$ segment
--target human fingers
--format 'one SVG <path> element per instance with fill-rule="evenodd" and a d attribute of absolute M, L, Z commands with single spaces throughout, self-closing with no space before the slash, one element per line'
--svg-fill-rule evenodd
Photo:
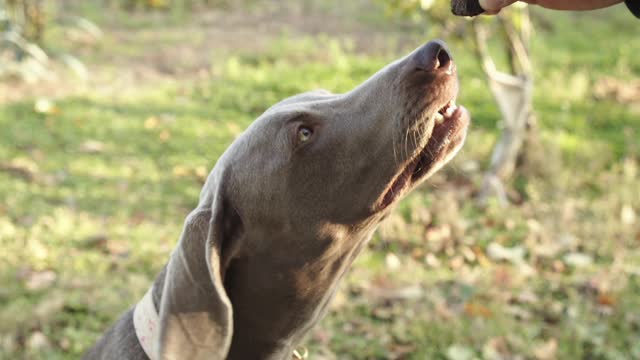
<path fill-rule="evenodd" d="M 479 0 L 480 6 L 484 9 L 486 14 L 496 14 L 503 8 L 512 4 L 513 3 L 517 1 L 518 0 Z"/>

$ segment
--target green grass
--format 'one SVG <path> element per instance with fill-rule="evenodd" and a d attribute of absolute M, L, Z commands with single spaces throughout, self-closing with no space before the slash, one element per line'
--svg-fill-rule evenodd
<path fill-rule="evenodd" d="M 473 112 L 474 124 L 466 147 L 453 164 L 399 206 L 355 264 L 327 316 L 305 341 L 312 358 L 367 359 L 398 358 L 425 359 L 491 359 L 548 355 L 563 359 L 625 359 L 640 358 L 640 218 L 633 223 L 623 221 L 624 208 L 640 213 L 640 178 L 639 115 L 637 107 L 593 98 L 592 86 L 603 76 L 639 81 L 640 68 L 637 24 L 627 16 L 611 11 L 593 15 L 543 14 L 553 25 L 553 30 L 538 31 L 534 45 L 537 69 L 535 104 L 541 127 L 541 143 L 513 185 L 527 201 L 508 207 L 478 207 L 470 197 L 482 182 L 481 166 L 485 165 L 497 133 L 497 112 L 478 67 L 464 43 L 451 43 L 463 82 L 460 102 Z M 338 92 L 347 91 L 401 53 L 384 56 L 357 53 L 348 43 L 327 35 L 320 37 L 283 36 L 262 52 L 236 53 L 213 63 L 210 80 L 177 81 L 143 89 L 133 95 L 107 97 L 96 91 L 55 100 L 56 111 L 44 114 L 34 111 L 35 98 L 2 106 L 0 115 L 0 205 L 0 358 L 76 359 L 120 314 L 138 300 L 164 263 L 179 234 L 185 215 L 195 206 L 204 176 L 237 134 L 270 105 L 287 96 L 318 87 Z M 524 248 L 523 262 L 497 261 L 488 256 L 490 244 Z M 587 255 L 593 261 L 580 267 L 573 266 L 568 253 Z M 35 346 L 34 333 L 46 336 L 46 345 Z M 392 255 L 401 261 L 393 267 Z M 146 49 L 126 49 L 138 54 Z"/>

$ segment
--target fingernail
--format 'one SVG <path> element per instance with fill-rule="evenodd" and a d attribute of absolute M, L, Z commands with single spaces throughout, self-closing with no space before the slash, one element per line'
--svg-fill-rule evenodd
<path fill-rule="evenodd" d="M 492 13 L 498 11 L 504 6 L 507 1 L 501 0 L 479 0 L 479 3 L 482 8 L 488 12 Z"/>

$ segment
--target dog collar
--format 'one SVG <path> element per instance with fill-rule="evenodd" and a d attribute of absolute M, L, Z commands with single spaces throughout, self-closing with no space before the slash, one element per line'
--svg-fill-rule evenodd
<path fill-rule="evenodd" d="M 159 317 L 152 298 L 153 287 L 151 286 L 140 301 L 135 306 L 133 314 L 133 322 L 137 338 L 146 355 L 152 360 L 157 360 L 157 351 L 159 331 L 158 332 Z M 293 359 L 298 360 L 307 360 L 309 355 L 307 348 L 303 347 L 293 351 Z"/>
<path fill-rule="evenodd" d="M 159 317 L 154 305 L 152 297 L 153 286 L 152 285 L 141 300 L 136 304 L 133 315 L 133 321 L 136 334 L 140 344 L 147 356 L 152 360 L 156 360 L 159 331 L 158 332 Z"/>

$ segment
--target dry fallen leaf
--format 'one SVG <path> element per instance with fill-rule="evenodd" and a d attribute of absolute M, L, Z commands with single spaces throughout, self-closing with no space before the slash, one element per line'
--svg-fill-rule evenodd
<path fill-rule="evenodd" d="M 189 175 L 190 170 L 188 167 L 181 165 L 177 165 L 173 167 L 172 172 L 174 176 L 179 177 L 184 177 L 188 175 Z"/>
<path fill-rule="evenodd" d="M 0 163 L 0 171 L 2 171 L 18 177 L 22 178 L 27 181 L 32 181 L 38 173 L 39 169 L 38 165 L 30 159 L 26 158 L 19 157 L 13 159 L 7 163 Z"/>
<path fill-rule="evenodd" d="M 129 248 L 129 244 L 127 241 L 117 240 L 108 240 L 106 244 L 106 249 L 108 253 L 113 255 L 120 256 L 127 256 L 130 250 Z"/>
<path fill-rule="evenodd" d="M 94 154 L 100 153 L 104 151 L 105 147 L 105 146 L 102 142 L 95 140 L 88 140 L 86 141 L 80 145 L 80 149 L 79 150 L 81 153 Z"/>
<path fill-rule="evenodd" d="M 331 332 L 326 330 L 321 327 L 318 327 L 313 329 L 311 334 L 310 337 L 316 342 L 324 346 L 330 345 L 329 344 L 331 340 Z"/>
<path fill-rule="evenodd" d="M 107 235 L 103 234 L 97 234 L 99 235 L 95 235 L 88 237 L 81 242 L 87 247 L 93 248 L 94 247 L 99 247 L 101 248 L 105 246 L 108 239 Z"/>
<path fill-rule="evenodd" d="M 492 313 L 490 309 L 484 305 L 472 302 L 469 302 L 464 305 L 464 313 L 467 315 L 474 317 L 479 317 L 488 318 L 492 316 Z"/>
<path fill-rule="evenodd" d="M 194 171 L 196 176 L 199 180 L 204 182 L 206 179 L 208 175 L 208 171 L 206 167 L 204 166 L 197 166 Z"/>
<path fill-rule="evenodd" d="M 435 268 L 437 268 L 441 266 L 441 263 L 439 259 L 432 253 L 428 253 L 425 257 L 425 263 L 429 266 Z"/>
<path fill-rule="evenodd" d="M 71 347 L 72 344 L 70 339 L 67 337 L 65 337 L 60 340 L 59 345 L 61 348 L 68 351 Z"/>
<path fill-rule="evenodd" d="M 471 263 L 475 261 L 476 259 L 476 255 L 474 251 L 469 247 L 467 246 L 463 246 L 461 250 L 462 254 L 467 262 Z"/>
<path fill-rule="evenodd" d="M 506 305 L 503 311 L 508 314 L 512 315 L 515 318 L 519 320 L 528 320 L 532 318 L 532 315 L 530 311 L 523 307 L 514 305 Z"/>
<path fill-rule="evenodd" d="M 424 249 L 423 249 L 419 247 L 413 247 L 415 248 L 411 249 L 411 258 L 418 261 L 424 257 L 425 255 Z"/>
<path fill-rule="evenodd" d="M 227 123 L 227 128 L 234 137 L 238 137 L 242 132 L 242 128 L 234 122 L 231 122 Z"/>
<path fill-rule="evenodd" d="M 558 273 L 561 273 L 565 271 L 565 266 L 563 262 L 559 260 L 554 260 L 552 264 L 552 270 Z"/>
<path fill-rule="evenodd" d="M 330 303 L 330 306 L 331 310 L 338 310 L 344 307 L 349 301 L 348 297 L 347 296 L 344 291 L 339 290 L 335 293 L 334 297 Z"/>
<path fill-rule="evenodd" d="M 603 77 L 597 81 L 593 88 L 594 97 L 599 100 L 604 99 L 612 99 L 623 104 L 631 104 L 637 101 L 637 100 L 640 95 L 640 80 L 624 79 L 618 79 L 611 77 Z"/>
<path fill-rule="evenodd" d="M 52 291 L 47 294 L 39 304 L 34 308 L 33 314 L 37 317 L 39 321 L 45 322 L 49 319 L 55 315 L 60 313 L 64 306 L 65 302 L 64 292 Z"/>
<path fill-rule="evenodd" d="M 29 275 L 25 284 L 26 288 L 33 291 L 40 290 L 50 287 L 54 283 L 57 278 L 57 276 L 55 272 L 48 270 L 47 271 L 35 272 Z"/>
<path fill-rule="evenodd" d="M 418 285 L 409 285 L 411 286 L 399 287 L 374 287 L 369 290 L 368 294 L 373 298 L 380 302 L 398 300 L 417 299 L 421 298 L 424 294 L 424 290 Z"/>
<path fill-rule="evenodd" d="M 507 288 L 511 286 L 513 282 L 513 276 L 512 272 L 509 267 L 503 266 L 499 266 L 494 269 L 493 275 L 493 280 L 494 284 L 498 286 Z"/>
<path fill-rule="evenodd" d="M 394 310 L 392 307 L 382 306 L 377 306 L 372 309 L 372 313 L 373 317 L 374 317 L 381 320 L 390 320 L 394 318 L 395 314 Z"/>
<path fill-rule="evenodd" d="M 405 359 L 409 355 L 416 352 L 416 345 L 412 344 L 402 344 L 392 343 L 387 350 L 388 350 L 393 359 Z"/>
<path fill-rule="evenodd" d="M 35 331 L 37 332 L 32 333 L 30 337 L 28 338 L 27 343 L 27 348 L 33 351 L 40 351 L 50 347 L 50 343 L 47 337 L 40 331 Z"/>
<path fill-rule="evenodd" d="M 461 345 L 453 345 L 448 347 L 446 354 L 448 360 L 471 360 L 475 358 L 473 350 L 471 348 Z"/>
<path fill-rule="evenodd" d="M 629 205 L 624 205 L 621 210 L 621 215 L 620 215 L 622 223 L 625 225 L 633 225 L 635 222 L 636 218 L 636 214 L 633 208 Z"/>
<path fill-rule="evenodd" d="M 165 129 L 166 130 L 162 130 L 159 135 L 159 138 L 161 142 L 165 142 L 169 140 L 171 136 L 171 134 L 169 130 Z"/>
<path fill-rule="evenodd" d="M 56 106 L 54 102 L 48 99 L 37 99 L 34 105 L 34 111 L 37 113 L 49 115 L 55 114 L 59 112 L 59 108 Z"/>
<path fill-rule="evenodd" d="M 452 233 L 451 228 L 448 224 L 444 224 L 439 226 L 430 226 L 426 231 L 425 236 L 428 242 L 440 243 L 450 238 Z"/>
<path fill-rule="evenodd" d="M 556 339 L 551 339 L 538 346 L 534 350 L 534 355 L 537 360 L 552 360 L 557 358 L 556 352 L 557 354 L 558 343 Z"/>
<path fill-rule="evenodd" d="M 524 290 L 518 294 L 516 300 L 520 303 L 531 304 L 535 304 L 539 303 L 540 299 L 536 293 L 530 290 Z"/>
<path fill-rule="evenodd" d="M 598 295 L 597 301 L 599 305 L 608 306 L 613 306 L 616 304 L 616 300 L 611 294 L 607 293 L 602 293 Z"/>
<path fill-rule="evenodd" d="M 449 261 L 449 265 L 452 270 L 459 270 L 463 266 L 465 262 L 463 257 L 461 256 L 455 256 Z"/>
<path fill-rule="evenodd" d="M 153 115 L 145 120 L 144 125 L 145 129 L 152 130 L 150 129 L 154 129 L 158 126 L 159 122 L 159 119 Z"/>
<path fill-rule="evenodd" d="M 500 360 L 513 359 L 513 357 L 509 350 L 507 342 L 504 337 L 495 337 L 488 340 L 484 345 L 482 349 L 482 355 L 485 360 Z"/>
<path fill-rule="evenodd" d="M 388 269 L 393 270 L 397 270 L 401 265 L 401 261 L 399 257 L 393 253 L 388 253 L 385 257 L 385 263 Z"/>
<path fill-rule="evenodd" d="M 495 241 L 488 246 L 487 250 L 487 254 L 491 259 L 496 260 L 505 260 L 517 264 L 523 262 L 524 257 L 525 253 L 525 249 L 520 246 L 510 247 L 512 248 L 505 247 Z"/>
<path fill-rule="evenodd" d="M 0 338 L 0 348 L 7 352 L 13 352 L 17 351 L 18 347 L 18 342 L 16 338 L 13 334 L 8 334 L 1 337 Z"/>
<path fill-rule="evenodd" d="M 564 259 L 565 263 L 571 266 L 579 268 L 580 267 L 585 267 L 590 265 L 593 261 L 592 257 L 590 255 L 582 253 L 570 253 L 566 255 L 565 255 L 563 259 Z"/>

